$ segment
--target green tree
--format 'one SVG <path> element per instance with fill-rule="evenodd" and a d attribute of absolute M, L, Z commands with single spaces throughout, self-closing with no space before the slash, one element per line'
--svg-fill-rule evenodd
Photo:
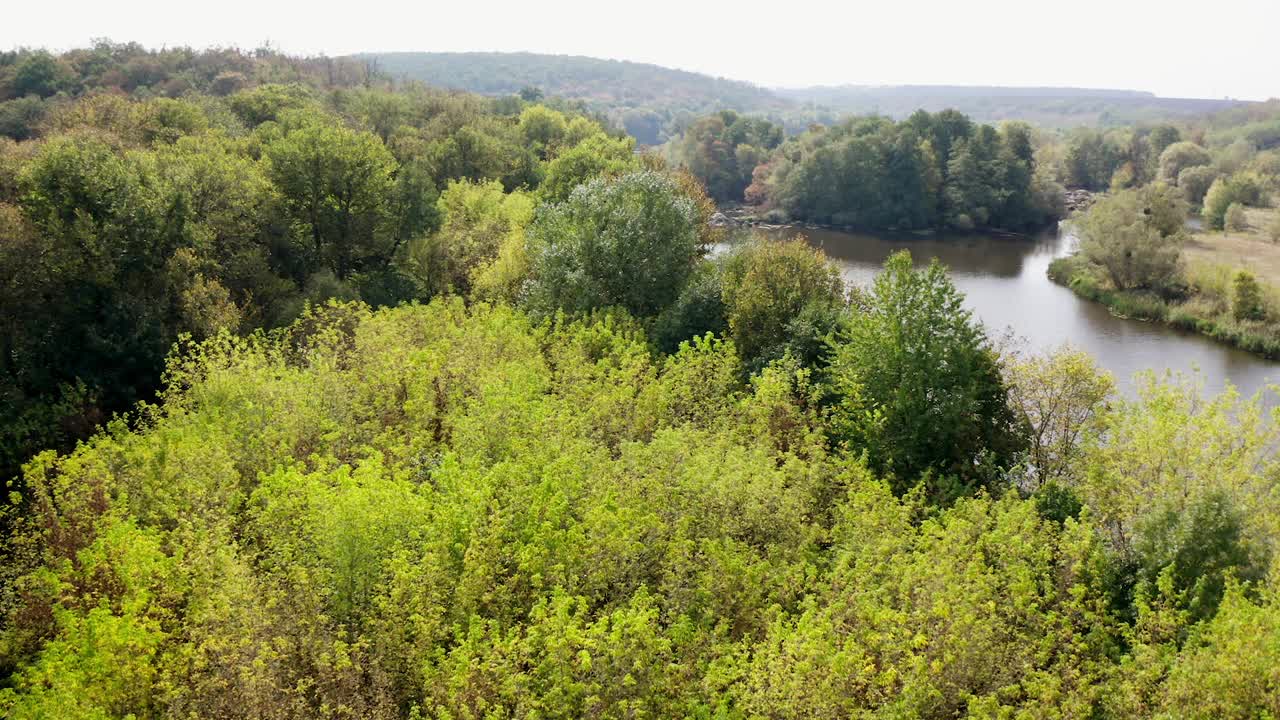
<path fill-rule="evenodd" d="M 825 336 L 838 328 L 845 308 L 845 288 L 838 269 L 818 250 L 811 248 L 801 239 L 782 242 L 765 239 L 756 239 L 733 250 L 720 261 L 724 303 L 729 333 L 746 367 L 755 370 L 788 353 L 806 365 L 818 365 L 826 351 Z"/>
<path fill-rule="evenodd" d="M 1202 146 L 1186 141 L 1182 141 L 1171 144 L 1161 153 L 1159 161 L 1159 169 L 1160 177 L 1169 183 L 1176 183 L 1181 172 L 1187 168 L 1210 165 L 1212 161 L 1210 154 Z"/>
<path fill-rule="evenodd" d="M 1081 238 L 1080 255 L 1100 271 L 1117 290 L 1143 289 L 1159 290 L 1168 286 L 1179 277 L 1181 270 L 1181 247 L 1184 237 L 1183 225 L 1186 209 L 1186 203 L 1168 186 L 1157 184 L 1138 190 L 1128 190 L 1105 198 L 1093 205 L 1075 224 Z"/>
<path fill-rule="evenodd" d="M 1225 230 L 1236 232 L 1240 232 L 1248 229 L 1248 221 L 1244 206 L 1237 202 L 1233 202 L 1227 208 L 1223 217 L 1223 226 Z"/>
<path fill-rule="evenodd" d="M 862 309 L 854 315 L 847 333 L 834 343 L 831 373 L 834 388 L 840 398 L 835 418 L 839 436 L 851 453 L 866 452 L 873 468 L 894 473 L 896 490 L 902 493 L 926 477 L 929 495 L 943 500 L 977 487 L 995 485 L 1000 469 L 1010 467 L 1025 444 L 1013 410 L 1009 405 L 999 359 L 940 264 L 935 261 L 925 270 L 913 269 L 909 252 L 893 254 L 875 281 Z"/>
<path fill-rule="evenodd" d="M 699 242 L 700 219 L 697 207 L 672 178 L 654 171 L 639 171 L 615 179 L 599 178 L 582 185 L 563 203 L 542 206 L 528 231 L 532 277 L 529 301 L 534 308 L 544 311 L 556 310 L 583 311 L 601 307 L 621 306 L 640 318 L 655 315 L 674 302 L 702 253 Z"/>
<path fill-rule="evenodd" d="M 72 90 L 75 79 L 72 70 L 60 60 L 46 51 L 41 50 L 25 54 L 14 66 L 11 82 L 12 94 L 16 97 L 31 95 L 44 98 L 66 90 Z"/>
<path fill-rule="evenodd" d="M 566 138 L 568 128 L 565 115 L 541 105 L 534 105 L 524 109 L 519 116 L 518 126 L 526 144 L 540 154 L 545 160 L 556 151 Z"/>
<path fill-rule="evenodd" d="M 1258 206 L 1263 203 L 1265 196 L 1265 183 L 1251 173 L 1238 173 L 1227 177 L 1219 177 L 1209 188 L 1205 196 L 1202 216 L 1206 224 L 1213 229 L 1220 230 L 1225 228 L 1227 212 L 1233 204 L 1249 206 Z"/>
<path fill-rule="evenodd" d="M 532 218 L 534 205 L 530 196 L 520 192 L 505 194 L 500 182 L 473 183 L 465 180 L 451 182 L 439 198 L 437 211 L 444 220 L 438 232 L 423 236 L 410 243 L 404 256 L 397 261 L 402 271 L 413 278 L 422 298 L 444 293 L 470 294 L 477 278 L 499 255 L 508 243 L 523 243 L 524 230 Z"/>
<path fill-rule="evenodd" d="M 1232 282 L 1233 289 L 1232 308 L 1233 315 L 1236 320 L 1251 320 L 1258 321 L 1266 319 L 1266 305 L 1261 286 L 1252 274 L 1244 270 L 1237 272 Z"/>
<path fill-rule="evenodd" d="M 1070 487 L 1077 482 L 1085 443 L 1100 433 L 1105 424 L 1108 403 L 1115 391 L 1115 383 L 1109 374 L 1099 369 L 1094 359 L 1082 351 L 1064 347 L 1047 354 L 1015 359 L 1007 365 L 1010 404 L 1027 432 L 1027 478 L 1031 490 L 1052 482 Z"/>
<path fill-rule="evenodd" d="M 634 154 L 634 142 L 628 138 L 611 138 L 601 133 L 596 133 L 561 153 L 547 164 L 545 177 L 539 189 L 539 196 L 547 202 L 561 202 L 568 199 L 575 188 L 598 176 L 617 176 L 640 168 Z"/>
<path fill-rule="evenodd" d="M 1245 534 L 1245 519 L 1228 493 L 1212 491 L 1194 499 L 1187 507 L 1170 507 L 1151 512 L 1138 526 L 1135 547 L 1140 566 L 1137 600 L 1148 603 L 1165 602 L 1188 612 L 1194 621 L 1213 617 L 1222 598 L 1229 578 L 1245 581 L 1259 580 L 1264 572 L 1265 560 L 1249 542 Z"/>
<path fill-rule="evenodd" d="M 315 122 L 293 131 L 268 146 L 269 174 L 298 230 L 299 240 L 313 270 L 326 268 L 342 281 L 358 271 L 384 266 L 389 261 L 396 244 L 391 201 L 395 185 L 396 161 L 378 138 L 372 134 Z"/>
<path fill-rule="evenodd" d="M 1218 171 L 1209 165 L 1187 167 L 1179 173 L 1177 179 L 1177 186 L 1182 190 L 1187 201 L 1194 207 L 1200 207 L 1208 191 L 1212 184 L 1220 175 Z"/>

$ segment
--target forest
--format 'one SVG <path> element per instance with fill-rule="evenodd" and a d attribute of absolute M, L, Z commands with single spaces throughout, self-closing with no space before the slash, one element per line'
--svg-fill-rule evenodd
<path fill-rule="evenodd" d="M 1277 419 L 1260 397 L 1207 396 L 1194 378 L 1145 375 L 1129 395 L 1083 351 L 1031 352 L 1002 340 L 972 315 L 944 266 L 895 253 L 869 285 L 851 285 L 819 248 L 714 228 L 716 201 L 743 192 L 797 217 L 904 229 L 1035 226 L 1059 215 L 1065 168 L 1109 168 L 1113 192 L 1080 216 L 1087 276 L 1120 286 L 1164 257 L 1190 206 L 1181 180 L 1199 139 L 1217 170 L 1226 146 L 1207 137 L 1265 136 L 1271 119 L 1253 114 L 1209 121 L 1203 136 L 1151 128 L 1124 146 L 1108 133 L 1049 137 L 1023 124 L 981 125 L 956 112 L 851 119 L 791 137 L 767 119 L 717 111 L 664 151 L 638 152 L 635 140 L 579 102 L 529 93 L 487 97 L 399 81 L 364 63 L 261 52 L 162 50 L 105 42 L 59 55 L 25 50 L 0 56 L 0 348 L 0 465 L 9 489 L 0 519 L 0 715 L 11 718 L 848 718 L 1266 717 L 1280 715 L 1280 508 Z M 1204 208 L 1248 202 L 1248 180 L 1271 151 L 1255 147 L 1243 164 L 1209 183 Z M 1114 220 L 1143 251 L 1113 273 L 1087 238 Z M 1131 153 L 1075 163 L 1096 140 Z"/>

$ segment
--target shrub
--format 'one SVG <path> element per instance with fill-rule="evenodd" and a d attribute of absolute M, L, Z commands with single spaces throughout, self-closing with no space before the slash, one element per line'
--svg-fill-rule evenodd
<path fill-rule="evenodd" d="M 1178 175 L 1177 184 L 1187 201 L 1194 206 L 1199 206 L 1203 203 L 1205 196 L 1213 182 L 1220 176 L 1219 172 L 1210 166 L 1197 166 L 1184 169 Z"/>
<path fill-rule="evenodd" d="M 1239 203 L 1232 203 L 1227 209 L 1224 216 L 1224 226 L 1226 230 L 1236 232 L 1245 231 L 1248 227 L 1248 223 L 1246 214 L 1243 206 Z"/>
<path fill-rule="evenodd" d="M 1266 313 L 1265 304 L 1261 287 L 1253 275 L 1245 271 L 1240 271 L 1235 276 L 1233 283 L 1233 315 L 1236 320 L 1264 320 Z"/>

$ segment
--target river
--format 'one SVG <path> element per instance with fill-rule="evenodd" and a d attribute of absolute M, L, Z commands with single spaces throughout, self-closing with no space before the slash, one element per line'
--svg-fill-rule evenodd
<path fill-rule="evenodd" d="M 1099 304 L 1086 301 L 1048 279 L 1046 272 L 1050 260 L 1070 252 L 1075 238 L 1050 230 L 1028 240 L 979 235 L 917 237 L 861 234 L 824 230 L 788 228 L 770 232 L 785 237 L 802 234 L 841 266 L 848 281 L 867 286 L 886 259 L 894 250 L 909 249 L 918 265 L 936 257 L 948 267 L 954 283 L 966 295 L 966 304 L 994 336 L 1009 332 L 1030 351 L 1050 349 L 1067 343 L 1091 353 L 1102 367 L 1110 371 L 1124 394 L 1132 394 L 1135 373 L 1146 370 L 1198 373 L 1207 394 L 1217 394 L 1230 382 L 1246 396 L 1265 389 L 1270 382 L 1280 382 L 1280 365 L 1198 335 L 1157 324 L 1119 318 Z M 1270 396 L 1267 405 L 1277 404 Z"/>

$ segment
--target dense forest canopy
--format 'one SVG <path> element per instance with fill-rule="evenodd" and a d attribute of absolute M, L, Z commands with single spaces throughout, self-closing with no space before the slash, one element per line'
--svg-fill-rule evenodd
<path fill-rule="evenodd" d="M 770 119 L 716 109 L 661 152 L 647 152 L 590 108 L 528 92 L 490 97 L 396 81 L 369 64 L 236 51 L 149 50 L 106 42 L 60 55 L 24 50 L 0 56 L 0 465 L 7 491 L 0 522 L 0 714 L 13 718 L 427 718 L 1268 717 L 1280 714 L 1280 508 L 1277 419 L 1258 398 L 1206 397 L 1193 379 L 1144 376 L 1130 398 L 1087 355 L 1067 347 L 1034 356 L 989 335 L 937 260 L 923 267 L 898 252 L 868 286 L 851 286 L 823 253 L 803 241 L 731 234 L 712 224 L 718 201 L 740 193 L 798 218 L 881 227 L 1031 227 L 1061 213 L 1061 185 L 1073 167 L 1115 190 L 1082 217 L 1081 271 L 1152 298 L 1185 286 L 1176 246 L 1195 185 L 1208 223 L 1275 190 L 1269 115 L 1234 109 L 1203 124 L 1047 135 L 1019 122 L 985 126 L 956 111 L 848 119 L 792 137 Z M 1259 285 L 1237 280 L 1231 306 L 1245 324 L 1270 311 Z"/>
<path fill-rule="evenodd" d="M 805 221 L 870 228 L 910 230 L 948 226 L 966 230 L 982 227 L 1021 229 L 1038 227 L 1061 214 L 1061 186 L 1038 172 L 1031 127 L 1012 122 L 999 128 L 977 124 L 953 110 L 931 115 L 921 110 L 902 123 L 878 117 L 851 119 L 831 128 L 816 128 L 782 145 L 753 171 L 753 182 L 745 191 L 748 200 Z"/>

